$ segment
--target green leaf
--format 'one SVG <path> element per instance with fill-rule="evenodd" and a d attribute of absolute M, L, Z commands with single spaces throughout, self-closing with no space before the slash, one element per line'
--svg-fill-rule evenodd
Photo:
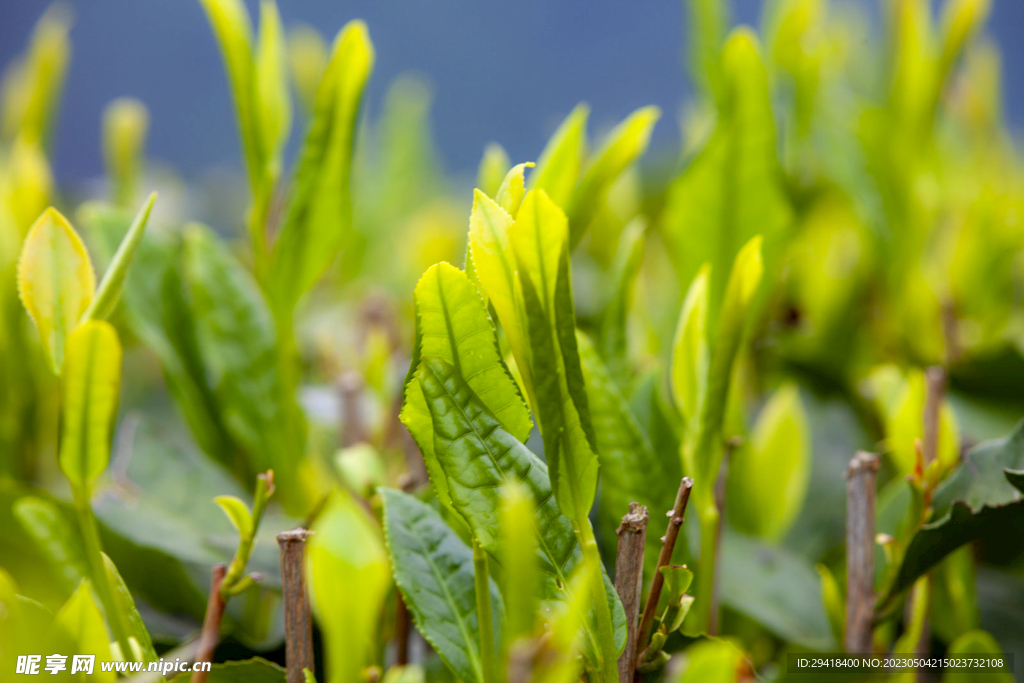
<path fill-rule="evenodd" d="M 686 4 L 687 8 L 688 44 L 688 62 L 693 80 L 700 85 L 705 97 L 711 99 L 719 99 L 722 95 L 725 86 L 721 56 L 723 42 L 730 22 L 728 14 L 728 3 L 721 0 L 688 0 Z"/>
<path fill-rule="evenodd" d="M 914 471 L 916 457 L 914 444 L 924 432 L 924 417 L 926 397 L 926 384 L 923 370 L 913 370 L 902 383 L 902 390 L 889 409 L 884 412 L 887 450 L 900 476 L 910 475 Z M 944 400 L 940 409 L 938 439 L 936 456 L 943 470 L 951 468 L 959 461 L 960 439 L 958 423 L 949 402 Z"/>
<path fill-rule="evenodd" d="M 935 490 L 932 507 L 934 511 L 929 522 L 919 529 L 909 542 L 896 578 L 879 604 L 884 604 L 910 587 L 921 576 L 955 549 L 979 537 L 984 531 L 1022 523 L 1024 514 L 1024 422 L 1009 436 L 980 444 L 965 455 L 962 464 Z"/>
<path fill-rule="evenodd" d="M 612 269 L 614 275 L 607 301 L 601 314 L 595 340 L 596 346 L 616 383 L 621 387 L 626 387 L 630 376 L 628 340 L 629 328 L 627 321 L 632 302 L 634 285 L 644 259 L 646 221 L 638 216 L 623 229 L 616 252 L 615 262 Z"/>
<path fill-rule="evenodd" d="M 451 364 L 507 431 L 525 443 L 532 427 L 528 410 L 499 352 L 494 327 L 480 294 L 464 272 L 446 263 L 440 263 L 429 268 L 417 284 L 415 295 L 420 355 L 438 357 Z"/>
<path fill-rule="evenodd" d="M 395 580 L 413 616 L 418 629 L 454 673 L 465 682 L 484 680 L 480 654 L 478 616 L 476 610 L 473 559 L 472 552 L 430 507 L 413 497 L 392 489 L 382 489 L 384 504 L 384 527 Z M 492 579 L 490 586 L 495 635 L 499 636 L 503 619 L 502 597 Z"/>
<path fill-rule="evenodd" d="M 705 262 L 710 264 L 709 309 L 713 319 L 721 301 L 729 268 L 740 248 L 758 233 L 765 240 L 765 260 L 773 267 L 791 218 L 791 211 L 784 189 L 777 157 L 775 131 L 769 96 L 766 71 L 762 63 L 756 38 L 748 29 L 740 28 L 731 34 L 721 55 L 726 77 L 725 101 L 719 111 L 717 128 L 708 143 L 667 192 L 662 230 L 670 246 L 669 251 L 682 281 L 690 281 Z"/>
<path fill-rule="evenodd" d="M 102 672 L 98 662 L 112 660 L 112 648 L 108 641 L 106 627 L 101 610 L 96 600 L 90 583 L 87 579 L 83 579 L 74 593 L 62 607 L 55 617 L 47 637 L 52 651 L 61 653 L 95 655 L 97 662 L 93 674 L 89 679 L 113 683 L 117 678 L 114 672 Z"/>
<path fill-rule="evenodd" d="M 525 168 L 534 167 L 534 162 L 524 162 L 516 165 L 509 170 L 493 196 L 499 205 L 514 218 L 516 217 L 525 194 Z"/>
<path fill-rule="evenodd" d="M 255 657 L 247 660 L 230 661 L 213 665 L 206 679 L 207 683 L 285 683 L 287 679 L 287 670 L 277 664 L 259 657 Z M 192 673 L 183 673 L 172 679 L 172 683 L 188 683 L 192 678 Z"/>
<path fill-rule="evenodd" d="M 104 321 L 88 321 L 68 336 L 66 359 L 62 384 L 63 409 L 59 461 L 61 469 L 75 488 L 82 489 L 89 486 L 105 469 L 109 461 L 112 429 L 118 406 L 121 369 L 121 346 L 114 328 Z"/>
<path fill-rule="evenodd" d="M 807 418 L 801 403 L 799 391 L 794 384 L 786 384 L 779 388 L 768 401 L 758 417 L 749 443 L 736 450 L 729 468 L 727 497 L 730 521 L 736 529 L 749 535 L 777 541 L 784 537 L 801 509 L 807 490 L 810 475 L 811 447 Z"/>
<path fill-rule="evenodd" d="M 268 289 L 277 314 L 288 316 L 300 298 L 314 283 L 334 259 L 352 221 L 350 179 L 357 118 L 364 88 L 374 64 L 374 52 L 365 23 L 353 20 L 343 28 L 337 37 L 317 93 L 313 117 L 293 182 L 293 189 L 285 218 L 273 253 L 268 276 Z"/>
<path fill-rule="evenodd" d="M 579 176 L 582 160 L 586 152 L 586 124 L 590 109 L 585 104 L 579 104 L 562 123 L 551 138 L 541 155 L 537 164 L 537 170 L 531 175 L 529 189 L 542 189 L 560 207 L 567 208 L 570 204 Z"/>
<path fill-rule="evenodd" d="M 471 528 L 474 535 L 496 564 L 501 565 L 500 530 L 501 489 L 506 481 L 515 480 L 525 488 L 537 510 L 538 560 L 542 578 L 542 599 L 546 601 L 565 601 L 569 576 L 582 562 L 582 553 L 573 530 L 572 522 L 563 515 L 553 498 L 546 465 L 512 435 L 506 432 L 450 365 L 439 359 L 423 358 L 414 380 L 420 385 L 433 420 L 434 454 L 445 473 L 452 504 Z M 624 643 L 625 617 L 614 589 L 605 576 L 607 596 L 612 609 L 617 643 Z"/>
<path fill-rule="evenodd" d="M 89 576 L 89 569 L 79 529 L 69 519 L 63 515 L 58 507 L 46 499 L 34 496 L 24 496 L 15 502 L 13 509 L 14 516 L 35 542 L 36 546 L 46 557 L 61 579 L 66 591 L 65 595 L 70 595 L 82 579 Z"/>
<path fill-rule="evenodd" d="M 328 47 L 319 32 L 312 26 L 300 24 L 290 29 L 286 43 L 290 73 L 296 88 L 301 105 L 306 115 L 311 115 L 315 107 L 317 89 L 321 81 L 324 70 L 328 61 Z"/>
<path fill-rule="evenodd" d="M 132 595 L 112 560 L 105 554 L 103 554 L 104 566 L 108 580 L 114 591 L 114 603 L 122 618 L 122 622 L 126 625 L 128 637 L 134 646 L 138 646 L 142 656 L 141 661 L 148 662 L 156 662 L 158 657 L 154 649 L 150 635 L 139 613 Z M 139 653 L 134 653 L 137 662 Z"/>
<path fill-rule="evenodd" d="M 733 683 L 738 680 L 737 673 L 744 659 L 744 654 L 732 641 L 712 639 L 695 643 L 684 651 L 684 666 L 674 678 L 668 679 L 673 683 Z"/>
<path fill-rule="evenodd" d="M 632 164 L 643 154 L 647 147 L 653 127 L 660 117 L 660 108 L 648 105 L 634 112 L 609 133 L 603 145 L 588 162 L 579 183 L 572 195 L 571 205 L 568 209 L 571 219 L 570 245 L 575 246 L 580 240 L 612 184 Z"/>
<path fill-rule="evenodd" d="M 689 457 L 694 464 L 693 471 L 698 495 L 712 491 L 723 458 L 722 441 L 727 401 L 733 373 L 734 362 L 744 336 L 752 298 L 759 285 L 763 269 L 760 236 L 755 236 L 737 254 L 729 278 L 709 353 L 707 392 L 701 411 L 700 434 L 696 441 L 696 450 Z"/>
<path fill-rule="evenodd" d="M 272 0 L 260 0 L 260 19 L 254 66 L 255 96 L 258 114 L 259 130 L 262 140 L 261 148 L 265 157 L 264 161 L 273 167 L 279 165 L 281 150 L 288 137 L 291 126 L 291 101 L 287 77 L 285 37 L 276 3 Z M 272 168 L 272 173 L 276 174 L 277 169 Z"/>
<path fill-rule="evenodd" d="M 517 265 L 510 244 L 510 234 L 513 224 L 513 219 L 509 212 L 493 200 L 476 190 L 471 214 L 468 242 L 468 251 L 473 267 L 473 273 L 494 310 L 515 356 L 520 359 L 529 351 L 526 324 L 520 313 L 516 273 Z M 528 366 L 520 368 L 528 394 L 533 389 Z"/>
<path fill-rule="evenodd" d="M 65 217 L 53 208 L 48 208 L 34 223 L 25 238 L 18 264 L 17 279 L 20 298 L 39 331 L 47 357 L 54 372 L 59 374 L 63 365 L 65 340 L 75 328 L 92 300 L 95 289 L 95 275 L 83 242 Z"/>
<path fill-rule="evenodd" d="M 718 587 L 723 604 L 755 620 L 784 640 L 812 650 L 825 652 L 833 650 L 836 646 L 823 602 L 819 575 L 811 564 L 781 548 L 770 547 L 752 538 L 727 530 L 720 540 L 721 556 L 717 566 L 720 570 Z"/>
<path fill-rule="evenodd" d="M 242 0 L 200 0 L 219 44 L 232 92 L 239 125 L 239 131 L 251 187 L 258 187 L 261 181 L 265 159 L 255 96 L 256 80 L 252 51 L 252 29 L 248 12 Z"/>
<path fill-rule="evenodd" d="M 846 607 L 844 597 L 834 576 L 825 564 L 818 564 L 815 568 L 819 576 L 822 592 L 822 600 L 829 623 L 834 641 L 838 643 L 844 642 L 845 624 L 845 615 Z"/>
<path fill-rule="evenodd" d="M 687 426 L 691 422 L 696 426 L 707 390 L 708 354 L 708 283 L 710 267 L 704 266 L 690 285 L 682 307 L 673 343 L 671 373 L 671 386 L 674 403 Z"/>
<path fill-rule="evenodd" d="M 511 162 L 505 149 L 499 143 L 489 143 L 486 147 L 478 169 L 477 180 L 477 187 L 485 194 L 489 196 L 496 196 L 505 178 L 511 167 Z"/>
<path fill-rule="evenodd" d="M 235 496 L 224 495 L 214 498 L 214 502 L 221 508 L 237 530 L 242 538 L 250 538 L 254 532 L 252 516 L 246 504 L 241 500 Z"/>
<path fill-rule="evenodd" d="M 591 342 L 582 332 L 577 332 L 580 355 L 597 442 L 602 477 L 598 510 L 599 527 L 602 532 L 603 547 L 609 551 L 617 546 L 617 537 L 615 531 L 630 502 L 636 501 L 652 510 L 669 510 L 672 506 L 681 475 L 678 459 L 670 452 L 664 458 L 656 455 L 626 401 L 605 368 Z M 658 544 L 648 544 L 648 553 L 656 557 Z"/>
<path fill-rule="evenodd" d="M 946 654 L 949 658 L 964 656 L 975 657 L 988 655 L 994 658 L 1003 658 L 1003 651 L 991 634 L 981 630 L 974 630 L 962 635 L 950 644 Z M 942 683 L 971 683 L 980 679 L 994 683 L 1010 683 L 1014 682 L 1014 676 L 1007 671 L 996 673 L 989 673 L 983 674 L 953 667 L 948 667 L 943 674 Z"/>
<path fill-rule="evenodd" d="M 527 193 L 510 236 L 510 242 L 515 254 L 530 345 L 529 356 L 516 355 L 518 367 L 529 365 L 535 388 L 532 405 L 543 439 L 556 499 L 567 516 L 579 520 L 588 514 L 596 494 L 598 467 L 595 438 L 576 344 L 575 323 L 569 269 L 567 218 L 560 208 L 541 190 Z"/>
<path fill-rule="evenodd" d="M 149 216 L 157 196 L 155 192 L 150 194 L 128 229 L 103 276 L 92 300 L 82 317 L 82 321 L 94 319 L 100 320 L 105 319 L 111 314 L 116 306 L 133 257 L 142 239 Z"/>
<path fill-rule="evenodd" d="M 295 493 L 296 482 L 293 476 L 298 460 L 303 454 L 301 435 L 289 421 L 294 412 L 294 397 L 286 394 L 280 371 L 274 322 L 257 284 L 245 268 L 210 231 L 200 226 L 192 226 L 185 232 L 183 262 L 186 290 L 190 296 L 189 306 L 203 375 L 215 401 L 220 420 L 234 441 L 243 448 L 247 456 L 248 475 L 254 477 L 256 472 L 274 469 L 282 494 Z"/>
<path fill-rule="evenodd" d="M 499 522 L 501 534 L 501 565 L 504 571 L 504 582 L 502 587 L 506 608 L 506 621 L 505 632 L 507 645 L 513 643 L 519 638 L 531 635 L 537 622 L 540 579 L 537 560 L 537 550 L 536 507 L 531 492 L 517 482 L 511 481 L 503 486 Z"/>
<path fill-rule="evenodd" d="M 377 629 L 383 606 L 391 581 L 387 557 L 380 531 L 364 510 L 348 497 L 336 496 L 312 527 L 315 532 L 307 547 L 307 567 L 312 605 L 323 632 L 328 676 L 325 683 L 349 683 L 360 679 L 362 669 L 373 662 L 377 645 Z"/>

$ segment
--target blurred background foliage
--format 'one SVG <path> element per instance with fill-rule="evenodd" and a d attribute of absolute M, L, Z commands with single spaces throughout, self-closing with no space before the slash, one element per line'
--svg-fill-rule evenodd
<path fill-rule="evenodd" d="M 323 513 L 325 557 L 364 533 L 351 506 L 382 484 L 413 489 L 424 481 L 420 456 L 397 418 L 413 343 L 413 289 L 425 269 L 440 261 L 464 264 L 470 199 L 465 144 L 480 161 L 475 186 L 495 196 L 512 164 L 528 161 L 526 185 L 544 187 L 570 218 L 577 320 L 606 369 L 597 399 L 612 396 L 632 421 L 610 428 L 632 440 L 608 446 L 596 516 L 606 562 L 614 556 L 614 528 L 631 499 L 665 511 L 675 495 L 685 398 L 671 393 L 667 379 L 683 296 L 707 261 L 709 311 L 716 316 L 733 259 L 751 236 L 764 237 L 765 275 L 754 297 L 754 327 L 737 360 L 726 418 L 729 434 L 744 435 L 728 478 L 728 525 L 721 548 L 722 630 L 736 637 L 756 667 L 769 674 L 788 648 L 836 649 L 829 588 L 843 572 L 843 472 L 858 447 L 884 452 L 879 519 L 901 519 L 925 402 L 925 367 L 941 365 L 950 377 L 937 458 L 946 474 L 968 446 L 1009 433 L 1024 411 L 1024 174 L 1005 111 L 1021 112 L 1021 91 L 989 30 L 1005 35 L 1021 8 L 1012 2 L 902 0 L 877 6 L 816 0 L 774 0 L 752 14 L 751 4 L 692 0 L 671 9 L 686 16 L 686 67 L 679 67 L 677 20 L 657 32 L 630 23 L 647 44 L 671 32 L 669 55 L 639 49 L 628 73 L 691 82 L 620 109 L 637 91 L 559 85 L 562 96 L 592 101 L 573 110 L 544 147 L 534 123 L 572 104 L 533 98 L 533 80 L 505 82 L 501 59 L 466 83 L 483 100 L 496 83 L 526 105 L 483 117 L 416 75 L 374 76 L 358 117 L 359 85 L 348 101 L 348 123 L 323 137 L 325 149 L 355 149 L 351 165 L 305 199 L 303 165 L 319 163 L 298 141 L 315 121 L 332 57 L 326 32 L 285 21 L 280 81 L 257 86 L 262 108 L 276 115 L 246 130 L 241 62 L 231 64 L 227 89 L 208 38 L 195 51 L 197 92 L 214 92 L 217 102 L 115 99 L 98 120 L 60 102 L 72 61 L 73 13 L 61 5 L 45 11 L 26 43 L 24 22 L 4 22 L 24 50 L 8 64 L 0 105 L 0 564 L 24 594 L 53 610 L 68 600 L 85 571 L 66 484 L 56 468 L 57 382 L 14 285 L 17 259 L 28 228 L 47 205 L 59 206 L 83 235 L 98 271 L 105 269 L 146 192 L 161 192 L 113 320 L 124 344 L 123 388 L 111 463 L 93 496 L 103 544 L 121 572 L 160 651 L 187 640 L 202 618 L 210 564 L 231 559 L 237 536 L 211 500 L 226 493 L 246 499 L 258 472 L 274 467 L 279 492 L 260 529 L 251 563 L 267 577 L 229 605 L 230 636 L 217 656 L 280 655 L 279 572 L 273 534 Z M 933 638 L 942 649 L 978 627 L 990 631 L 1005 651 L 1023 651 L 1024 551 L 1020 534 L 995 527 L 939 565 L 933 590 Z M 331 239 L 292 248 L 285 235 L 329 214 Z M 339 49 L 359 50 L 368 77 L 375 60 L 361 24 L 350 24 Z M 200 173 L 241 134 L 241 162 L 225 173 Z M 701 643 L 690 663 L 736 661 L 723 643 Z M 63 542 L 41 547 L 31 522 L 41 515 Z M 94 168 L 80 145 L 99 136 L 104 171 Z M 628 459 L 639 452 L 667 473 L 653 480 Z M 242 130 L 223 130 L 231 89 Z M 374 40 L 381 71 L 398 71 L 383 44 Z M 190 147 L 159 131 L 183 124 Z M 693 518 L 683 558 L 697 553 Z M 324 616 L 329 641 L 345 630 Z M 1020 41 L 1011 40 L 1010 64 L 1020 63 Z M 737 17 L 759 27 L 728 32 Z M 454 174 L 440 162 L 451 146 Z M 435 139 L 432 109 L 445 124 Z M 518 43 L 502 60 L 519 60 Z M 205 28 L 193 6 L 189 22 Z M 573 49 L 569 28 L 560 49 Z"/>

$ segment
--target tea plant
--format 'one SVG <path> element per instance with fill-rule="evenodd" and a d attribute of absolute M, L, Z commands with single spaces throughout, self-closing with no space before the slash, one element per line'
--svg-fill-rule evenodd
<path fill-rule="evenodd" d="M 699 93 L 682 115 L 683 150 L 671 172 L 641 164 L 661 112 L 641 107 L 592 145 L 584 103 L 570 113 L 533 162 L 514 163 L 497 142 L 484 149 L 473 197 L 439 169 L 428 130 L 429 92 L 410 76 L 395 81 L 378 116 L 362 101 L 376 55 L 365 23 L 352 20 L 327 44 L 314 27 L 285 28 L 273 0 L 262 0 L 255 24 L 241 0 L 200 0 L 221 52 L 238 125 L 247 201 L 213 214 L 215 229 L 192 220 L 178 180 L 147 165 L 148 112 L 132 98 L 113 101 L 102 119 L 105 193 L 73 208 L 56 190 L 49 165 L 51 130 L 70 51 L 68 14 L 51 8 L 3 84 L 0 150 L 0 668 L 25 673 L 29 654 L 96 655 L 99 680 L 283 681 L 498 682 L 833 680 L 837 673 L 793 672 L 787 654 L 810 653 L 995 656 L 1018 649 L 1024 456 L 1020 318 L 1022 178 L 1014 144 L 1001 115 L 998 53 L 982 33 L 990 5 L 982 0 L 947 0 L 936 24 L 926 0 L 886 3 L 884 43 L 872 38 L 855 7 L 814 0 L 768 2 L 762 29 L 731 28 L 725 1 L 688 0 L 689 64 Z M 941 680 L 1013 680 L 1000 666 L 986 675 L 948 667 Z M 296 121 L 306 129 L 296 160 L 283 153 Z M 927 671 L 907 669 L 886 675 L 920 681 Z"/>

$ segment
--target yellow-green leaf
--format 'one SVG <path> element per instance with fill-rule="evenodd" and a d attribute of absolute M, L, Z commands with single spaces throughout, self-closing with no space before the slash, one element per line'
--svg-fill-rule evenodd
<path fill-rule="evenodd" d="M 18 289 L 22 302 L 38 328 L 46 354 L 55 373 L 59 373 L 63 364 L 65 340 L 75 327 L 92 300 L 95 289 L 95 275 L 83 242 L 66 218 L 55 209 L 51 208 L 45 211 L 33 225 L 25 239 L 18 266 Z"/>
<path fill-rule="evenodd" d="M 74 654 L 94 655 L 98 661 L 108 661 L 113 657 L 103 616 L 88 579 L 83 579 L 72 596 L 61 608 L 55 617 L 47 639 L 51 648 L 56 652 Z M 116 680 L 116 674 L 112 672 L 102 672 L 98 662 L 94 668 L 93 675 L 88 677 L 90 681 L 94 680 L 111 683 Z"/>
<path fill-rule="evenodd" d="M 270 264 L 268 291 L 277 316 L 289 315 L 301 296 L 311 287 L 336 256 L 352 220 L 350 177 L 357 119 L 364 88 L 374 64 L 374 52 L 365 23 L 353 20 L 342 29 L 335 40 L 331 57 L 317 91 L 314 115 L 294 178 L 291 199 Z"/>
<path fill-rule="evenodd" d="M 577 183 L 583 158 L 586 152 L 586 124 L 590 109 L 584 104 L 580 104 L 566 118 L 552 137 L 542 153 L 537 164 L 537 170 L 531 176 L 529 185 L 530 189 L 543 189 L 558 206 L 565 208 L 569 206 Z"/>
<path fill-rule="evenodd" d="M 242 0 L 200 0 L 218 41 L 233 94 L 243 150 L 252 187 L 257 187 L 261 181 L 264 157 L 254 96 L 255 78 L 252 50 L 252 29 L 248 12 Z"/>
<path fill-rule="evenodd" d="M 280 162 L 281 149 L 289 134 L 291 125 L 291 102 L 287 76 L 285 39 L 280 17 L 275 0 L 260 0 L 260 18 L 255 59 L 255 91 L 258 110 L 259 131 L 262 138 L 262 147 L 265 157 L 264 161 L 276 167 Z M 271 170 L 276 174 L 277 167 Z"/>
<path fill-rule="evenodd" d="M 581 179 L 572 196 L 570 211 L 571 221 L 570 245 L 578 243 L 611 185 L 627 168 L 643 154 L 646 149 L 654 126 L 661 114 L 657 106 L 648 106 L 635 111 L 609 133 L 602 147 L 587 163 Z"/>
<path fill-rule="evenodd" d="M 250 538 L 253 533 L 253 522 L 251 514 L 245 503 L 235 496 L 227 495 L 214 497 L 214 502 L 221 508 L 238 531 L 242 538 Z"/>
<path fill-rule="evenodd" d="M 121 346 L 116 332 L 110 324 L 103 321 L 88 321 L 72 333 L 67 339 L 67 351 L 62 384 L 63 415 L 59 459 L 61 469 L 75 487 L 87 487 L 106 467 L 109 460 L 112 429 L 117 410 L 121 367 Z"/>
<path fill-rule="evenodd" d="M 112 313 L 119 299 L 122 287 L 134 254 L 141 241 L 153 206 L 157 197 L 155 191 L 148 198 L 133 221 L 113 257 L 98 287 L 94 298 L 83 316 L 83 321 L 93 319 L 104 319 Z"/>
<path fill-rule="evenodd" d="M 685 424 L 699 416 L 702 402 L 706 392 L 708 361 L 708 333 L 707 329 L 708 307 L 708 283 L 710 267 L 706 265 L 692 282 L 683 303 L 673 345 L 671 373 L 671 388 L 676 407 L 682 415 Z"/>
<path fill-rule="evenodd" d="M 287 44 L 290 73 L 298 94 L 300 103 L 308 116 L 314 111 L 317 90 L 328 60 L 328 47 L 319 32 L 310 25 L 298 25 L 289 30 Z"/>
<path fill-rule="evenodd" d="M 778 540 L 784 536 L 802 507 L 809 481 L 811 444 L 806 415 L 796 385 L 785 384 L 771 397 L 758 417 L 749 444 L 737 449 L 729 466 L 728 495 L 730 521 L 737 530 L 750 535 Z"/>
<path fill-rule="evenodd" d="M 363 509 L 348 497 L 339 496 L 332 501 L 315 523 L 307 551 L 307 574 L 309 578 L 311 603 L 324 634 L 324 645 L 328 676 L 325 683 L 349 683 L 360 680 L 362 669 L 373 662 L 377 645 L 378 624 L 391 582 L 388 560 L 379 528 Z"/>
<path fill-rule="evenodd" d="M 497 190 L 494 196 L 497 203 L 514 218 L 517 216 L 525 191 L 525 169 L 534 167 L 533 162 L 525 162 L 514 166 L 508 171 Z"/>

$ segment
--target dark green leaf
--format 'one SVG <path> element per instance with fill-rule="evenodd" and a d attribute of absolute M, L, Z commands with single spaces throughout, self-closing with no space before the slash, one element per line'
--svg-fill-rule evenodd
<path fill-rule="evenodd" d="M 910 541 L 895 580 L 885 597 L 889 599 L 907 589 L 922 575 L 956 548 L 979 537 L 984 530 L 992 527 L 1020 525 L 1024 515 L 1024 423 L 1020 423 L 1010 436 L 980 444 L 965 455 L 962 463 L 934 494 L 932 520 L 920 529 Z"/>
<path fill-rule="evenodd" d="M 456 675 L 466 682 L 483 681 L 478 620 L 476 609 L 473 558 L 472 552 L 430 507 L 413 497 L 392 489 L 383 489 L 384 507 L 384 528 L 395 580 L 413 616 L 418 629 Z M 503 613 L 501 597 L 492 579 L 490 586 L 496 648 L 499 642 Z"/>

